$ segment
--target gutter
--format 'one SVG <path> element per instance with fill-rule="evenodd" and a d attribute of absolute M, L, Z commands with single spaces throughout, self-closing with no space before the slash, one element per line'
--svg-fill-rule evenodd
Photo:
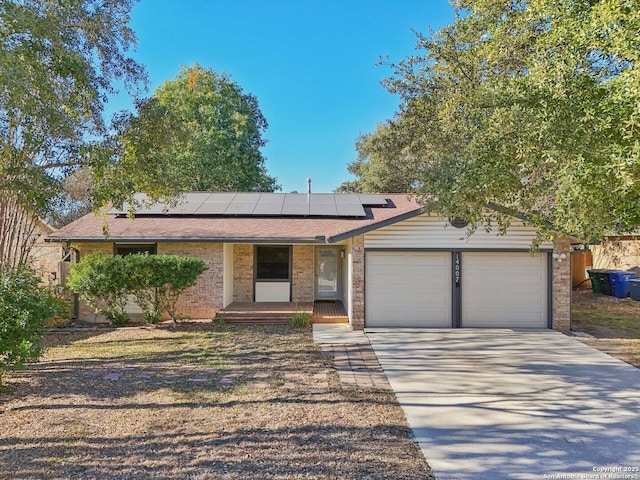
<path fill-rule="evenodd" d="M 203 242 L 232 243 L 300 243 L 309 244 L 328 243 L 325 236 L 299 238 L 291 237 L 262 237 L 248 238 L 226 237 L 126 237 L 68 237 L 64 238 L 46 237 L 44 242 L 57 243 L 86 242 L 91 243 L 106 242 L 129 243 L 151 243 L 174 242 L 186 242 L 190 243 Z"/>

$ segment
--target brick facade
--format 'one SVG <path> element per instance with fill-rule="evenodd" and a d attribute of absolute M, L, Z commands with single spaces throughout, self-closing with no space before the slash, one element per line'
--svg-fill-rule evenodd
<path fill-rule="evenodd" d="M 254 246 L 251 244 L 235 244 L 233 255 L 233 302 L 252 302 L 254 297 Z"/>
<path fill-rule="evenodd" d="M 313 245 L 293 245 L 292 258 L 292 302 L 313 302 L 315 298 L 315 278 L 314 274 L 315 256 L 315 249 Z"/>
<path fill-rule="evenodd" d="M 570 239 L 566 238 L 554 239 L 554 248 L 553 252 L 556 257 L 552 259 L 552 299 L 553 307 L 552 311 L 553 319 L 553 329 L 565 332 L 569 332 L 571 325 L 571 270 Z M 565 257 L 561 262 L 559 256 L 564 253 Z"/>
<path fill-rule="evenodd" d="M 172 243 L 158 243 L 157 254 L 162 255 L 193 256 L 200 258 L 206 262 L 209 268 L 200 276 L 196 284 L 181 295 L 177 307 L 178 312 L 182 315 L 192 318 L 213 318 L 219 309 L 222 308 L 224 280 L 223 275 L 223 243 L 170 242 Z"/>
<path fill-rule="evenodd" d="M 360 235 L 352 238 L 351 257 L 352 289 L 351 291 L 350 308 L 351 315 L 350 322 L 353 329 L 360 330 L 364 328 L 365 316 L 365 266 L 364 243 L 364 236 Z"/>

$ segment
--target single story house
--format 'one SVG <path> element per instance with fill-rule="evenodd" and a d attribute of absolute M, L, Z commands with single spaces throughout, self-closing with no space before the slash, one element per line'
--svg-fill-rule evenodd
<path fill-rule="evenodd" d="M 201 256 L 210 266 L 183 300 L 182 313 L 195 318 L 211 318 L 220 310 L 236 302 L 342 302 L 353 329 L 384 327 L 421 327 L 454 328 L 464 327 L 551 328 L 566 331 L 570 325 L 570 239 L 564 238 L 542 244 L 538 254 L 529 252 L 536 231 L 515 217 L 506 235 L 480 230 L 468 236 L 465 226 L 424 212 L 418 202 L 404 194 L 365 194 L 232 193 L 186 192 L 177 206 L 157 204 L 136 210 L 134 219 L 127 218 L 126 209 L 108 212 L 106 218 L 89 214 L 47 236 L 82 256 L 94 250 L 110 254 L 141 252 Z M 80 318 L 90 319 L 94 312 L 80 309 Z M 106 221 L 108 238 L 102 233 Z"/>

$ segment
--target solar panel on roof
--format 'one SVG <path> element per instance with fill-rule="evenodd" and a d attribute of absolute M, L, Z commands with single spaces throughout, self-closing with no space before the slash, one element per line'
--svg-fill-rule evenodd
<path fill-rule="evenodd" d="M 231 215 L 254 216 L 314 216 L 337 217 L 362 217 L 367 215 L 363 206 L 386 206 L 387 202 L 384 196 L 371 194 L 329 194 L 265 193 L 197 192 L 189 192 L 181 195 L 174 205 L 159 202 L 148 206 L 143 206 L 136 209 L 136 215 Z M 126 214 L 130 205 L 125 204 L 122 210 L 113 209 L 109 214 Z M 134 198 L 137 203 L 144 204 L 148 197 L 144 194 L 137 194 Z"/>
<path fill-rule="evenodd" d="M 224 213 L 232 215 L 251 215 L 254 211 L 257 203 L 260 197 L 260 194 L 254 193 L 238 193 L 230 203 Z"/>
<path fill-rule="evenodd" d="M 363 206 L 382 206 L 387 205 L 387 201 L 383 195 L 373 194 L 358 194 L 360 201 Z"/>
<path fill-rule="evenodd" d="M 148 199 L 147 195 L 142 193 L 136 193 L 133 198 L 135 204 L 139 206 L 135 210 L 136 214 L 147 214 L 154 215 L 163 214 L 169 211 L 173 208 L 175 210 L 179 210 L 179 205 L 176 207 L 171 207 L 170 205 L 163 202 L 157 202 L 150 205 L 145 205 Z M 125 202 L 122 207 L 122 209 L 113 209 L 108 212 L 108 214 L 123 215 L 127 215 L 131 204 Z M 179 198 L 175 201 L 180 201 L 183 199 Z"/>
<path fill-rule="evenodd" d="M 311 195 L 310 202 L 309 215 L 326 216 L 337 216 L 337 209 L 336 204 L 335 195 L 331 194 L 324 195 L 321 194 Z"/>
<path fill-rule="evenodd" d="M 282 215 L 295 216 L 307 216 L 309 213 L 309 194 L 285 194 L 285 198 L 282 211 Z"/>
<path fill-rule="evenodd" d="M 201 209 L 203 204 L 211 195 L 211 193 L 203 192 L 191 192 L 191 193 L 182 194 L 182 198 L 179 202 L 175 207 L 169 209 L 172 214 L 175 212 L 175 214 L 193 214 Z"/>
<path fill-rule="evenodd" d="M 366 216 L 361 202 L 358 196 L 342 194 L 335 196 L 337 211 L 337 216 Z"/>
<path fill-rule="evenodd" d="M 256 215 L 279 215 L 282 213 L 283 205 L 285 200 L 285 196 L 281 194 L 265 194 L 261 195 L 255 208 L 253 214 Z"/>
<path fill-rule="evenodd" d="M 222 215 L 225 211 L 235 196 L 235 193 L 210 193 L 205 201 L 201 204 L 199 209 L 193 213 L 201 215 Z"/>

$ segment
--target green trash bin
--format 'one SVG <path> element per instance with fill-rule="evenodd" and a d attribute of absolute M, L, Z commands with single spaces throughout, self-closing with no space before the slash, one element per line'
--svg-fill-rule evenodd
<path fill-rule="evenodd" d="M 603 272 L 600 270 L 587 270 L 588 275 L 591 282 L 592 287 L 592 291 L 595 293 L 602 293 L 601 285 L 599 280 L 598 273 Z"/>

